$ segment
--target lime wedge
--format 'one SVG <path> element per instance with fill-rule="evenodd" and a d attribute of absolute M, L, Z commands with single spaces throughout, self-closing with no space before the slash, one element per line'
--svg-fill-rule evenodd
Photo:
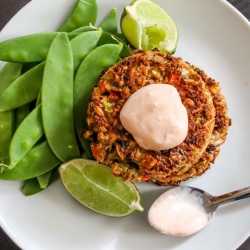
<path fill-rule="evenodd" d="M 70 194 L 83 205 L 96 212 L 105 215 L 115 217 L 120 217 L 128 215 L 137 210 L 141 212 L 144 210 L 140 203 L 140 196 L 135 185 L 130 182 L 125 181 L 121 178 L 113 175 L 108 167 L 91 160 L 81 159 L 74 159 L 60 166 L 59 171 L 62 181 L 65 187 Z"/>
<path fill-rule="evenodd" d="M 176 25 L 172 18 L 166 13 L 166 11 L 159 6 L 154 2 L 150 0 L 135 0 L 129 5 L 125 6 L 121 19 L 121 29 L 124 35 L 127 39 L 136 49 L 151 50 L 156 48 L 163 52 L 170 54 L 174 53 L 176 49 L 178 40 L 178 30 Z"/>

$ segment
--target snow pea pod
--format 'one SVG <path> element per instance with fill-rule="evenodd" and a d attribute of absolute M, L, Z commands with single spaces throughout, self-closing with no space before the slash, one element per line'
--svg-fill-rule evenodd
<path fill-rule="evenodd" d="M 31 62 L 29 63 L 23 63 L 22 74 L 26 73 L 28 71 L 40 63 L 41 62 Z"/>
<path fill-rule="evenodd" d="M 43 190 L 40 186 L 38 182 L 37 178 L 30 178 L 32 179 L 25 180 L 25 181 L 21 189 L 22 193 L 26 196 L 34 195 L 35 194 Z"/>
<path fill-rule="evenodd" d="M 39 62 L 45 60 L 50 45 L 53 40 L 57 34 L 56 32 L 46 32 L 42 33 L 39 33 L 22 36 L 10 39 L 0 42 L 0 60 L 4 61 L 15 62 Z"/>
<path fill-rule="evenodd" d="M 26 179 L 22 187 L 22 193 L 27 196 L 35 194 L 44 190 L 44 189 L 46 189 L 41 187 L 41 183 L 39 181 L 39 177 L 35 177 L 27 180 Z M 57 172 L 57 167 L 47 173 L 50 173 L 50 178 L 48 181 L 46 188 L 56 181 L 59 177 L 58 170 Z M 44 176 L 48 174 L 46 173 L 42 175 L 40 176 Z M 44 186 L 45 182 L 43 181 L 42 185 Z"/>
<path fill-rule="evenodd" d="M 43 175 L 45 175 L 49 173 L 50 173 L 50 179 L 49 179 L 47 184 L 46 187 L 44 185 L 46 184 L 45 181 L 41 182 L 41 181 L 39 182 L 40 186 L 43 186 L 45 188 L 49 186 L 53 183 L 58 179 L 59 179 L 59 177 L 58 168 L 60 164 L 59 165 L 55 167 L 55 168 L 48 172 Z M 36 177 L 39 178 L 39 177 L 40 176 Z"/>
<path fill-rule="evenodd" d="M 75 76 L 74 87 L 74 116 L 76 132 L 79 139 L 84 150 L 86 155 L 90 158 L 92 154 L 89 148 L 88 142 L 82 138 L 81 134 L 83 130 L 87 129 L 86 119 L 87 117 L 87 108 L 90 97 L 93 87 L 97 84 L 101 74 L 103 70 L 112 65 L 116 62 L 122 49 L 123 45 L 121 43 L 117 44 L 106 44 L 96 48 L 89 53 L 82 62 L 79 67 L 77 71 Z"/>
<path fill-rule="evenodd" d="M 80 27 L 91 24 L 94 25 L 96 21 L 98 9 L 96 0 L 78 0 L 73 9 L 68 17 L 59 29 L 59 31 L 68 32 L 70 32 Z"/>
<path fill-rule="evenodd" d="M 116 34 L 111 33 L 104 30 L 103 29 L 102 34 L 96 46 L 100 46 L 106 44 L 116 44 L 120 41 L 123 45 L 123 47 L 120 55 L 122 59 L 133 54 L 132 50 L 128 47 L 125 37 L 123 40 L 121 37 L 118 33 Z M 84 32 L 96 30 L 96 28 L 94 27 L 89 26 L 85 26 L 72 31 L 71 35 L 72 34 L 76 35 Z"/>
<path fill-rule="evenodd" d="M 38 106 L 41 102 L 41 88 L 40 90 L 37 97 L 36 102 L 36 106 Z"/>
<path fill-rule="evenodd" d="M 45 60 L 50 46 L 53 40 L 59 32 L 43 32 L 41 33 L 37 33 L 13 38 L 0 42 L 0 60 L 10 62 L 22 63 L 26 63 L 41 62 Z M 73 39 L 77 34 L 71 33 L 73 34 L 68 34 L 69 39 Z"/>
<path fill-rule="evenodd" d="M 50 171 L 39 176 L 37 178 L 40 188 L 44 189 L 45 188 L 48 186 L 52 173 L 53 170 Z"/>
<path fill-rule="evenodd" d="M 0 112 L 0 153 L 1 163 L 8 164 L 9 164 L 9 148 L 13 133 L 14 127 L 14 111 L 12 110 L 8 110 L 10 111 L 6 111 Z M 0 93 L 1 93 L 12 84 L 13 81 L 20 76 L 22 68 L 22 64 L 9 63 L 5 64 L 5 65 L 0 73 Z"/>
<path fill-rule="evenodd" d="M 101 28 L 105 31 L 113 34 L 117 34 L 118 33 L 117 16 L 117 11 L 114 7 L 102 21 L 99 26 Z"/>
<path fill-rule="evenodd" d="M 1 174 L 0 175 L 0 179 L 7 180 L 24 180 L 39 176 L 49 171 L 59 165 L 60 161 L 54 154 L 50 148 L 49 143 L 48 145 L 47 141 L 43 141 L 31 149 L 12 169 L 7 169 Z"/>
<path fill-rule="evenodd" d="M 26 72 L 20 77 L 7 89 L 0 96 L 0 111 L 3 111 L 13 109 L 19 107 L 36 99 L 39 94 L 40 88 L 42 83 L 44 64 L 44 62 L 37 65 Z M 92 32 L 94 33 L 80 34 L 75 34 L 75 36 L 70 42 L 72 49 L 74 61 L 74 65 L 75 69 L 77 68 L 84 57 L 91 49 L 95 47 L 99 39 L 101 34 L 101 29 Z"/>
<path fill-rule="evenodd" d="M 25 118 L 30 112 L 30 104 L 26 104 L 14 110 L 14 131 L 15 131 Z"/>
<path fill-rule="evenodd" d="M 40 188 L 44 189 L 51 185 L 54 182 L 59 178 L 58 167 L 57 165 L 57 167 L 42 175 L 37 177 L 38 182 L 40 186 Z"/>
<path fill-rule="evenodd" d="M 14 113 L 11 111 L 6 111 L 4 112 L 0 112 L 0 158 L 4 158 L 8 157 L 9 153 L 9 148 L 13 132 L 14 120 Z"/>
<path fill-rule="evenodd" d="M 117 44 L 119 42 L 123 44 L 123 47 L 121 51 L 120 56 L 122 58 L 124 58 L 128 56 L 132 55 L 132 50 L 127 46 L 126 42 L 117 36 L 111 33 L 104 31 L 103 30 L 101 37 L 98 42 L 97 46 L 100 46 L 104 44 Z"/>
<path fill-rule="evenodd" d="M 98 29 L 94 26 L 92 26 L 86 25 L 88 26 L 83 26 L 74 30 L 69 33 L 69 34 L 74 35 L 76 35 L 84 32 L 97 30 Z"/>
<path fill-rule="evenodd" d="M 1 94 L 0 95 L 0 111 L 4 111 L 13 109 L 19 107 L 32 101 L 36 99 L 38 95 L 42 82 L 44 66 L 44 63 L 41 63 L 36 66 L 25 73 L 19 77 Z"/>
<path fill-rule="evenodd" d="M 76 70 L 79 66 L 84 57 L 95 47 L 102 33 L 102 29 L 98 29 L 94 31 L 88 31 L 81 34 L 80 34 L 70 41 L 73 57 L 74 70 Z"/>
<path fill-rule="evenodd" d="M 0 93 L 1 93 L 15 80 L 20 76 L 22 69 L 22 64 L 18 63 L 6 63 L 2 69 L 0 73 Z"/>
<path fill-rule="evenodd" d="M 43 190 L 40 186 L 36 177 L 29 179 L 24 181 L 24 183 L 21 189 L 22 193 L 26 196 L 28 196 L 36 194 L 42 191 Z"/>
<path fill-rule="evenodd" d="M 41 100 L 42 108 L 42 117 L 45 134 L 48 142 L 52 150 L 59 159 L 64 162 L 80 156 L 79 149 L 74 129 L 73 112 L 73 80 L 74 76 L 73 59 L 71 48 L 67 35 L 64 33 L 59 33 L 54 40 L 51 45 L 45 64 L 43 79 Z"/>
<path fill-rule="evenodd" d="M 32 110 L 19 126 L 15 132 L 11 141 L 9 153 L 10 157 L 10 166 L 12 167 L 16 165 L 32 148 L 42 137 L 44 135 L 44 131 L 42 123 L 41 106 L 42 105 L 38 105 L 34 110 Z"/>

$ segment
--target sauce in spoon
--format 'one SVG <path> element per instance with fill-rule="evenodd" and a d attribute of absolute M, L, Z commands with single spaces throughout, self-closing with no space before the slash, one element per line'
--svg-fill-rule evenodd
<path fill-rule="evenodd" d="M 196 188 L 186 187 L 177 187 L 169 190 L 162 194 L 152 205 L 148 213 L 148 220 L 151 226 L 162 233 L 175 236 L 189 236 L 199 231 L 209 223 L 215 212 L 218 206 L 227 203 L 250 197 L 250 186 L 229 193 L 218 196 L 213 196 L 202 190 Z"/>
<path fill-rule="evenodd" d="M 207 225 L 212 215 L 207 213 L 202 204 L 202 199 L 199 195 L 199 193 L 194 194 L 191 189 L 174 188 L 169 190 L 161 195 L 153 204 L 150 209 L 148 213 L 148 218 L 150 225 L 160 232 L 164 234 L 176 236 L 187 236 L 193 234 L 197 232 Z"/>

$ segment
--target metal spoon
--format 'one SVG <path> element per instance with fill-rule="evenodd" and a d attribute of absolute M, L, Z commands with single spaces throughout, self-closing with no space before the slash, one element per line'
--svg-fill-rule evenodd
<path fill-rule="evenodd" d="M 198 195 L 201 200 L 204 207 L 206 211 L 212 215 L 214 214 L 216 209 L 221 205 L 232 202 L 242 199 L 250 197 L 250 186 L 237 190 L 218 196 L 213 196 L 205 191 L 194 187 L 180 187 L 183 189 L 188 189 L 192 192 L 195 192 L 195 195 Z"/>
<path fill-rule="evenodd" d="M 175 236 L 188 236 L 193 234 L 205 227 L 212 218 L 215 213 L 215 211 L 220 205 L 242 199 L 250 197 L 250 186 L 245 188 L 228 193 L 218 196 L 213 196 L 203 190 L 197 188 L 181 186 L 181 187 L 170 188 L 156 199 L 150 208 L 148 214 L 148 220 L 150 225 L 162 233 Z"/>

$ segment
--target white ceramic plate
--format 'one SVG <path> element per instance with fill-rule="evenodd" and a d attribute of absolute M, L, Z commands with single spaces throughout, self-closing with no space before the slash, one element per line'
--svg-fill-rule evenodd
<path fill-rule="evenodd" d="M 0 181 L 0 225 L 22 249 L 38 250 L 99 249 L 104 250 L 151 249 L 206 250 L 236 249 L 250 234 L 250 203 L 248 199 L 231 204 L 220 208 L 212 222 L 203 230 L 197 234 L 186 238 L 177 238 L 161 235 L 148 225 L 146 217 L 149 206 L 156 197 L 163 189 L 154 185 L 145 184 L 139 185 L 145 209 L 145 213 L 137 213 L 125 218 L 116 219 L 107 217 L 91 212 L 76 202 L 65 190 L 60 181 L 38 195 L 25 198 L 20 191 L 20 183 Z M 156 0 L 159 4 L 167 10 L 177 23 L 180 35 L 178 48 L 176 54 L 188 61 L 201 67 L 212 77 L 220 81 L 223 93 L 226 97 L 233 124 L 230 128 L 226 143 L 222 146 L 220 155 L 214 165 L 202 176 L 188 181 L 182 184 L 203 188 L 214 195 L 217 195 L 250 185 L 250 173 L 249 162 L 250 148 L 249 144 L 250 134 L 250 72 L 249 68 L 250 48 L 250 23 L 225 1 L 221 0 Z M 24 34 L 42 31 L 51 31 L 56 29 L 73 6 L 76 0 L 33 0 L 18 13 L 6 26 L 0 34 L 1 40 Z M 128 4 L 129 0 L 116 1 L 104 0 L 99 0 L 99 18 L 103 17 L 112 7 L 117 7 L 120 14 L 123 5 Z"/>

